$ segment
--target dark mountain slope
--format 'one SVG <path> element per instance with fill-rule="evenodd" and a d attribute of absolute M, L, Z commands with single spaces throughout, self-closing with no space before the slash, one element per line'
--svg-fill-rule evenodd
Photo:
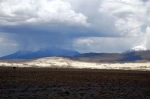
<path fill-rule="evenodd" d="M 79 54 L 79 52 L 72 50 L 63 49 L 54 47 L 53 48 L 51 47 L 49 48 L 43 48 L 39 50 L 34 52 L 28 51 L 18 51 L 12 54 L 5 56 L 1 57 L 0 59 L 28 59 L 37 58 L 48 57 L 57 56 L 68 57 L 72 57 Z"/>
<path fill-rule="evenodd" d="M 137 51 L 137 52 L 121 53 L 87 53 L 78 55 L 72 59 L 76 60 L 84 61 L 95 62 L 132 62 L 139 61 L 143 60 L 150 61 L 150 51 Z"/>
<path fill-rule="evenodd" d="M 21 56 L 27 55 L 32 53 L 32 51 L 26 51 L 20 50 L 16 52 L 9 55 L 4 56 L 0 58 L 1 59 L 21 59 L 23 57 Z"/>

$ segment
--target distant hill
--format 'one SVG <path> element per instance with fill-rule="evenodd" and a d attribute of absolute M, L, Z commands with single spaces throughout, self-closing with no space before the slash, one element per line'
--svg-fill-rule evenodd
<path fill-rule="evenodd" d="M 73 50 L 69 50 L 55 47 L 51 47 L 47 48 L 43 48 L 37 51 L 31 52 L 33 51 L 27 51 L 21 50 L 14 53 L 0 58 L 1 59 L 7 59 L 5 60 L 10 59 L 30 59 L 46 57 L 54 57 L 52 56 L 61 57 L 67 57 L 73 60 L 83 61 L 88 62 L 133 62 L 150 61 L 150 50 L 140 50 L 142 49 L 138 50 L 137 49 L 135 50 L 130 51 L 123 53 L 125 52 L 121 53 L 85 53 L 81 54 L 78 52 Z"/>
<path fill-rule="evenodd" d="M 95 62 L 131 62 L 146 61 L 150 61 L 150 51 L 148 50 L 146 51 L 137 51 L 125 53 L 88 53 L 80 54 L 75 57 L 71 58 L 74 60 L 86 61 Z"/>
<path fill-rule="evenodd" d="M 78 52 L 73 50 L 69 50 L 55 47 L 50 47 L 48 48 L 43 48 L 39 50 L 34 52 L 21 50 L 9 55 L 4 56 L 0 58 L 1 59 L 28 59 L 37 58 L 48 57 L 57 56 L 68 57 L 72 57 L 81 53 Z"/>

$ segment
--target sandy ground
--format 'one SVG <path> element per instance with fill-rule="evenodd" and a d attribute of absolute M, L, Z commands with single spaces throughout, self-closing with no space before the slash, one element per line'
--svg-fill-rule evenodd
<path fill-rule="evenodd" d="M 137 70 L 146 71 L 150 71 L 150 62 L 141 62 L 125 63 L 109 63 L 93 62 L 86 62 L 82 61 L 72 60 L 68 58 L 58 57 L 47 57 L 45 58 L 41 58 L 33 60 L 23 61 L 9 61 L 11 60 L 7 61 L 0 61 L 0 67 L 4 66 L 7 67 L 15 67 L 13 66 L 20 67 L 32 67 L 41 68 L 45 67 L 58 68 L 74 68 L 83 69 L 87 68 L 94 69 L 116 69 L 121 70 L 119 69 L 124 70 Z"/>
<path fill-rule="evenodd" d="M 113 70 L 81 69 L 75 69 L 47 68 L 16 68 L 16 69 L 5 67 L 1 67 L 0 70 L 0 99 L 150 99 L 150 72 L 148 71 L 131 71 Z"/>

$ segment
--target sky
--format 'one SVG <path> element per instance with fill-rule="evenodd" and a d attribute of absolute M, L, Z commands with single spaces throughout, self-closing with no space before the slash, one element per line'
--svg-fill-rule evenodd
<path fill-rule="evenodd" d="M 78 51 L 82 53 L 89 52 L 106 52 L 110 53 L 123 52 L 126 50 L 130 49 L 135 46 L 143 46 L 150 49 L 150 44 L 149 46 L 150 38 L 149 40 L 150 34 L 150 0 L 0 0 L 0 57 L 14 52 L 20 50 L 30 50 L 34 51 L 42 48 L 51 47 L 57 47 L 74 50 Z"/>

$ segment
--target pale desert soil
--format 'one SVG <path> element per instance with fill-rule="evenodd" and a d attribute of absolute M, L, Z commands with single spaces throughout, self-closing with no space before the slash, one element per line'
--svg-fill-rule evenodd
<path fill-rule="evenodd" d="M 150 72 L 148 71 L 134 71 L 104 70 L 78 69 L 61 69 L 53 68 L 55 69 L 47 68 L 18 68 L 14 69 L 6 67 L 2 68 L 1 66 L 0 71 L 0 99 L 150 99 Z"/>
<path fill-rule="evenodd" d="M 4 66 L 7 67 L 15 67 L 13 66 L 20 67 L 36 67 L 41 68 L 45 67 L 54 68 L 78 68 L 83 69 L 87 68 L 94 69 L 116 69 L 121 70 L 119 69 L 126 70 L 135 70 L 150 71 L 150 62 L 140 62 L 124 63 L 119 63 L 113 62 L 115 63 L 105 62 L 89 62 L 91 61 L 87 62 L 83 61 L 72 60 L 68 58 L 58 57 L 45 57 L 47 58 L 42 58 L 31 60 L 19 60 L 21 61 L 17 60 L 18 61 L 14 60 L 8 60 L 2 61 L 1 59 L 0 63 L 0 67 Z"/>

